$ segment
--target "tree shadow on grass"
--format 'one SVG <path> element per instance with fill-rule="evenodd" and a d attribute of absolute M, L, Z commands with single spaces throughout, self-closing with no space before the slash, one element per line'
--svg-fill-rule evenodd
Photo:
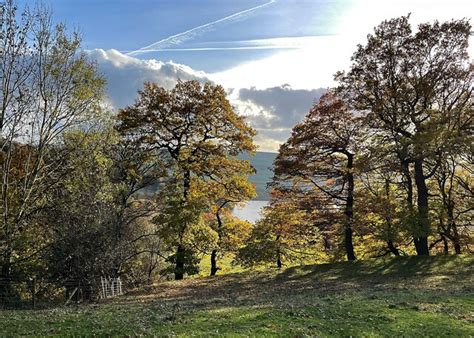
<path fill-rule="evenodd" d="M 225 306 L 246 306 L 271 304 L 298 295 L 309 295 L 322 297 L 336 293 L 365 290 L 388 289 L 408 289 L 412 288 L 437 289 L 448 288 L 454 280 L 472 278 L 474 260 L 472 256 L 452 257 L 402 257 L 330 264 L 311 265 L 289 268 L 279 273 L 273 270 L 250 273 L 241 273 L 187 280 L 176 282 L 168 282 L 157 284 L 151 288 L 130 294 L 118 301 L 132 303 L 137 301 L 150 302 L 156 302 L 169 306 L 178 306 L 182 308 L 209 309 Z M 439 277 L 434 284 L 429 279 L 433 277 Z"/>

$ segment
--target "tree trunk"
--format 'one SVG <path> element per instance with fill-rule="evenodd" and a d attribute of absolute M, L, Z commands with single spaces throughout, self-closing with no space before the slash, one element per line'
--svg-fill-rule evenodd
<path fill-rule="evenodd" d="M 456 225 L 453 225 L 453 241 L 452 239 L 454 246 L 455 254 L 461 254 L 461 247 L 460 243 L 459 234 L 458 234 Z"/>
<path fill-rule="evenodd" d="M 443 235 L 441 235 L 442 240 L 443 242 L 444 250 L 443 250 L 445 255 L 448 255 L 449 253 L 449 249 L 448 242 L 445 236 Z"/>
<path fill-rule="evenodd" d="M 456 254 L 460 254 L 462 253 L 461 251 L 461 247 L 459 242 L 454 242 L 454 246 L 455 252 Z"/>
<path fill-rule="evenodd" d="M 454 202 L 450 200 L 446 203 L 448 218 L 448 229 L 452 229 L 452 234 L 450 237 L 453 243 L 454 249 L 456 254 L 461 254 L 461 250 L 459 234 L 457 230 L 457 226 L 454 217 Z"/>
<path fill-rule="evenodd" d="M 282 268 L 282 264 L 280 252 L 278 252 L 277 254 L 277 258 L 276 265 L 277 263 L 277 268 L 280 269 Z"/>
<path fill-rule="evenodd" d="M 428 189 L 423 172 L 423 159 L 417 159 L 414 161 L 415 171 L 415 182 L 417 189 L 418 222 L 418 226 L 415 244 L 417 251 L 417 255 L 429 255 L 428 239 L 427 239 L 429 231 L 430 226 L 429 222 L 428 207 Z"/>
<path fill-rule="evenodd" d="M 175 275 L 175 280 L 182 280 L 184 276 L 185 255 L 185 250 L 184 248 L 181 244 L 177 246 L 176 258 Z"/>
<path fill-rule="evenodd" d="M 387 243 L 388 248 L 392 254 L 394 254 L 396 256 L 400 256 L 400 252 L 399 251 L 395 246 L 396 245 L 394 245 L 392 240 L 388 240 Z"/>
<path fill-rule="evenodd" d="M 216 257 L 217 259 L 217 251 L 218 250 L 214 249 L 211 254 L 211 267 L 210 276 L 215 276 L 217 272 L 219 269 L 217 266 Z"/>
<path fill-rule="evenodd" d="M 387 245 L 390 252 L 396 256 L 400 256 L 400 252 L 399 251 L 395 246 L 392 239 L 392 222 L 391 218 L 387 215 L 386 219 L 388 234 L 389 238 L 387 241 Z M 387 199 L 388 200 L 390 200 L 390 182 L 387 178 L 385 181 L 385 191 Z"/>
<path fill-rule="evenodd" d="M 222 232 L 223 224 L 222 220 L 220 216 L 220 212 L 222 209 L 227 203 L 228 202 L 224 202 L 218 209 L 215 214 L 218 225 L 217 228 L 218 237 L 218 241 L 217 245 L 219 249 L 221 244 L 222 238 Z M 217 249 L 214 249 L 211 254 L 211 270 L 210 275 L 214 277 L 219 269 L 217 266 Z"/>
<path fill-rule="evenodd" d="M 347 258 L 350 262 L 356 260 L 353 244 L 353 231 L 351 227 L 346 227 L 345 230 L 344 240 Z"/>
<path fill-rule="evenodd" d="M 1 304 L 3 300 L 5 303 L 8 302 L 11 292 L 11 255 L 8 251 L 4 255 L 1 267 L 0 276 L 0 304 Z"/>
<path fill-rule="evenodd" d="M 407 160 L 403 160 L 401 161 L 402 171 L 405 178 L 405 186 L 407 190 L 407 195 L 406 197 L 407 205 L 410 211 L 410 213 L 413 213 L 413 184 L 409 166 L 410 162 Z M 418 235 L 414 235 L 413 238 L 414 243 L 417 254 L 420 255 L 423 251 L 422 246 L 420 243 L 420 239 Z"/>
<path fill-rule="evenodd" d="M 346 222 L 345 227 L 344 237 L 344 241 L 347 258 L 350 261 L 356 260 L 353 243 L 353 231 L 352 227 L 353 219 L 354 190 L 354 177 L 352 172 L 353 166 L 353 155 L 349 154 L 348 156 L 347 169 L 347 181 L 348 185 L 347 192 L 347 197 L 345 209 Z"/>
<path fill-rule="evenodd" d="M 176 254 L 175 276 L 175 280 L 182 280 L 184 277 L 185 255 L 185 249 L 181 243 L 186 229 L 188 224 L 184 224 L 180 230 L 179 234 L 179 238 L 180 244 L 178 244 Z M 183 180 L 183 204 L 187 203 L 191 180 L 191 174 L 189 170 L 185 170 Z"/>

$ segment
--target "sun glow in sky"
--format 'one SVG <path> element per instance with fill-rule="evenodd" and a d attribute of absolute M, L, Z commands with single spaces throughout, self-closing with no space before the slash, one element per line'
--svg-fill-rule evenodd
<path fill-rule="evenodd" d="M 144 80 L 157 82 L 170 88 L 177 78 L 211 80 L 221 84 L 228 89 L 231 101 L 240 112 L 250 116 L 250 121 L 259 132 L 257 139 L 261 150 L 275 151 L 280 143 L 287 138 L 293 125 L 301 120 L 313 102 L 322 93 L 316 89 L 334 86 L 333 75 L 336 71 L 346 69 L 357 44 L 365 42 L 366 36 L 382 20 L 410 13 L 412 25 L 427 21 L 466 18 L 474 16 L 474 1 L 467 0 L 272 0 L 42 0 L 54 11 L 54 20 L 64 22 L 70 27 L 77 27 L 84 35 L 83 45 L 98 62 L 100 69 L 108 80 L 110 102 L 116 108 L 131 103 Z M 470 48 L 470 56 L 474 55 L 473 43 Z"/>

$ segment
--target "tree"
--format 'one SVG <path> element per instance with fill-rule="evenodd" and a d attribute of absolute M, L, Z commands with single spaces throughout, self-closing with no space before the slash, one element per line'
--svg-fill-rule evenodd
<path fill-rule="evenodd" d="M 89 133 L 79 131 L 65 135 L 61 148 L 66 155 L 62 157 L 62 177 L 56 185 L 47 193 L 48 205 L 41 213 L 41 220 L 49 233 L 46 249 L 42 254 L 45 259 L 49 277 L 70 287 L 84 286 L 88 287 L 102 276 L 113 275 L 115 264 L 115 260 L 112 254 L 117 248 L 117 242 L 114 235 L 114 219 L 118 206 L 115 202 L 115 197 L 121 187 L 112 183 L 109 173 L 113 163 L 108 155 L 112 146 L 112 130 Z"/>
<path fill-rule="evenodd" d="M 282 145 L 275 161 L 275 173 L 274 184 L 282 188 L 293 187 L 304 190 L 314 189 L 318 192 L 312 196 L 319 200 L 318 206 L 327 210 L 326 214 L 332 218 L 323 222 L 337 223 L 339 213 L 343 213 L 344 245 L 348 261 L 356 259 L 353 243 L 355 177 L 359 171 L 358 164 L 362 157 L 362 148 L 367 137 L 363 117 L 355 115 L 342 100 L 333 93 L 329 92 L 321 97 L 320 101 L 314 105 L 302 123 L 294 127 L 292 135 L 286 143 Z M 287 186 L 289 180 L 297 184 Z"/>
<path fill-rule="evenodd" d="M 13 1 L 8 0 L 2 5 L 3 11 L 0 42 L 1 57 L 0 64 L 1 91 L 0 114 L 0 129 L 1 133 L 0 150 L 1 165 L 0 170 L 0 276 L 7 279 L 19 271 L 13 271 L 17 263 L 26 260 L 39 245 L 38 241 L 34 241 L 35 249 L 31 249 L 31 244 L 24 240 L 26 234 L 33 234 L 32 227 L 38 224 L 34 219 L 47 204 L 46 193 L 58 183 L 58 175 L 63 159 L 56 154 L 58 141 L 64 133 L 76 128 L 83 128 L 90 118 L 98 109 L 103 92 L 104 80 L 97 74 L 95 65 L 80 50 L 81 39 L 77 33 L 68 34 L 63 24 L 53 26 L 50 13 L 40 7 L 33 12 L 25 11 L 20 16 Z"/>
<path fill-rule="evenodd" d="M 94 284 L 101 276 L 122 277 L 127 280 L 126 272 L 130 271 L 141 254 L 160 255 L 160 241 L 156 239 L 156 230 L 150 227 L 150 221 L 154 213 L 154 204 L 151 199 L 139 194 L 140 191 L 160 178 L 163 172 L 153 152 L 145 153 L 139 149 L 132 153 L 133 142 L 126 140 L 119 140 L 114 129 L 108 123 L 89 130 L 82 130 L 68 133 L 63 136 L 63 141 L 55 146 L 62 161 L 57 182 L 47 193 L 48 204 L 40 214 L 40 220 L 48 233 L 44 254 L 49 277 L 58 281 L 79 284 L 86 287 Z"/>
<path fill-rule="evenodd" d="M 357 217 L 359 221 L 363 226 L 365 236 L 376 243 L 365 241 L 364 246 L 365 251 L 372 251 L 370 255 L 378 257 L 390 254 L 400 257 L 401 251 L 400 247 L 405 243 L 405 228 L 406 210 L 405 205 L 400 197 L 403 193 L 396 182 L 391 180 L 392 172 L 378 173 L 370 172 L 362 179 L 363 185 L 357 193 L 357 197 L 360 202 Z M 372 247 L 375 243 L 376 247 Z"/>
<path fill-rule="evenodd" d="M 162 158 L 157 150 L 142 148 L 135 139 L 123 137 L 112 143 L 107 155 L 112 162 L 111 171 L 108 176 L 117 187 L 114 197 L 115 213 L 112 218 L 111 234 L 114 244 L 112 245 L 114 253 L 110 258 L 114 263 L 114 271 L 113 275 L 118 276 L 122 274 L 124 264 L 142 254 L 147 254 L 152 256 L 151 260 L 155 259 L 155 256 L 160 254 L 158 250 L 156 229 L 151 229 L 150 222 L 155 213 L 156 204 L 153 200 L 153 193 L 147 193 L 146 189 L 153 188 L 162 180 L 166 178 L 167 174 L 162 162 Z M 137 225 L 144 225 L 149 229 L 143 233 L 139 231 L 131 231 L 132 227 L 141 227 Z"/>
<path fill-rule="evenodd" d="M 449 246 L 447 240 L 451 240 L 455 254 L 461 254 L 462 248 L 463 237 L 461 229 L 468 228 L 473 219 L 474 201 L 473 187 L 474 183 L 472 178 L 473 168 L 473 163 L 470 164 L 466 158 L 457 154 L 450 154 L 444 159 L 435 175 L 432 190 L 436 195 L 433 196 L 434 204 L 438 206 L 434 208 L 434 212 L 438 221 L 438 233 L 444 245 L 444 251 L 447 255 L 449 251 Z M 436 245 L 436 241 L 431 245 Z"/>
<path fill-rule="evenodd" d="M 303 258 L 314 256 L 314 246 L 319 234 L 316 227 L 311 225 L 311 218 L 307 211 L 301 209 L 300 203 L 294 198 L 288 198 L 289 194 L 287 192 L 283 194 L 277 190 L 273 190 L 270 204 L 264 208 L 262 218 L 256 222 L 251 234 L 246 243 L 239 251 L 236 261 L 245 266 L 250 266 L 261 263 L 273 263 L 280 269 L 285 264 L 297 261 L 303 261 Z"/>
<path fill-rule="evenodd" d="M 167 170 L 171 173 L 172 177 L 167 184 L 173 187 L 170 192 L 175 196 L 170 199 L 174 208 L 167 208 L 167 224 L 173 228 L 176 235 L 174 242 L 176 248 L 175 263 L 175 279 L 182 279 L 186 249 L 184 243 L 184 236 L 187 229 L 203 211 L 194 202 L 190 203 L 190 191 L 193 177 L 201 179 L 219 179 L 229 174 L 224 161 L 228 158 L 234 158 L 242 152 L 253 152 L 255 148 L 252 139 L 256 132 L 245 123 L 245 119 L 234 112 L 222 87 L 207 83 L 203 86 L 197 81 L 179 82 L 173 89 L 167 90 L 155 84 L 146 83 L 135 104 L 120 111 L 118 127 L 121 133 L 139 140 L 141 146 L 157 149 L 162 153 Z M 188 213 L 191 209 L 198 214 Z"/>
<path fill-rule="evenodd" d="M 211 207 L 209 212 L 212 216 L 208 222 L 211 228 L 217 235 L 217 241 L 212 245 L 211 258 L 211 268 L 210 275 L 214 276 L 220 268 L 217 265 L 217 259 L 219 251 L 226 252 L 236 252 L 248 236 L 249 230 L 249 224 L 239 220 L 232 216 L 231 212 L 234 207 L 255 197 L 256 193 L 254 185 L 248 181 L 248 176 L 256 171 L 254 169 L 249 162 L 235 159 L 227 159 L 224 168 L 229 171 L 229 175 L 224 175 L 218 180 L 213 180 L 206 182 L 202 189 L 206 191 L 209 199 Z"/>
<path fill-rule="evenodd" d="M 429 200 L 429 191 L 427 181 L 434 176 L 444 157 L 455 144 L 472 134 L 473 124 L 472 114 L 473 68 L 467 53 L 467 49 L 471 26 L 467 20 L 455 20 L 443 23 L 421 24 L 416 32 L 412 32 L 408 16 L 382 22 L 368 38 L 366 45 L 359 45 L 352 58 L 352 65 L 348 73 L 340 72 L 336 77 L 340 84 L 339 89 L 354 108 L 368 113 L 368 120 L 373 128 L 383 135 L 399 159 L 408 193 L 407 200 L 409 205 L 414 205 L 413 180 L 416 190 L 417 211 L 416 216 L 416 228 L 413 234 L 416 250 L 419 255 L 429 255 L 428 237 L 430 233 Z"/>

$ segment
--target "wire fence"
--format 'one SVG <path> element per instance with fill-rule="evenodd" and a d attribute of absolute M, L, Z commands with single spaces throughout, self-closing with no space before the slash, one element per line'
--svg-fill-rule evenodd
<path fill-rule="evenodd" d="M 120 278 L 121 277 L 115 278 L 109 278 L 101 277 L 101 292 L 100 294 L 101 298 L 110 298 L 124 294 L 123 293 L 122 286 L 122 282 Z"/>
<path fill-rule="evenodd" d="M 61 305 L 66 305 L 74 303 L 88 302 L 106 298 L 114 297 L 123 294 L 123 287 L 120 278 L 103 278 L 96 282 L 90 283 L 74 280 L 64 281 L 41 279 L 30 279 L 26 280 L 18 279 L 10 279 L 0 278 L 0 309 L 17 309 L 40 308 L 53 307 Z"/>

